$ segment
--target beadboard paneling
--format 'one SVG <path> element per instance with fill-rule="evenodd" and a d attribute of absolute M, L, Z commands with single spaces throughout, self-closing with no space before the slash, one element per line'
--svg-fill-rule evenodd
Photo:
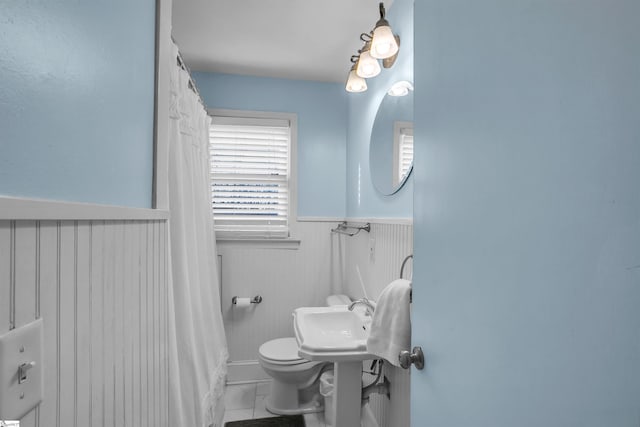
<path fill-rule="evenodd" d="M 371 232 L 367 233 L 362 232 L 352 237 L 343 236 L 345 247 L 345 269 L 347 293 L 354 297 L 363 297 L 363 292 L 357 275 L 356 266 L 359 269 L 366 287 L 368 297 L 376 300 L 386 285 L 399 277 L 401 265 L 405 257 L 413 253 L 413 230 L 411 225 L 379 224 L 371 223 Z M 405 278 L 410 278 L 412 270 L 412 260 L 408 260 L 404 274 Z"/>
<path fill-rule="evenodd" d="M 168 426 L 166 313 L 167 307 L 167 225 L 165 220 L 135 221 L 72 221 L 0 220 L 0 334 L 42 317 L 44 321 L 44 399 L 40 406 L 21 420 L 21 427 L 150 426 Z"/>
<path fill-rule="evenodd" d="M 371 223 L 371 233 L 361 233 L 352 237 L 342 237 L 345 245 L 345 286 L 347 293 L 353 297 L 363 297 L 363 291 L 355 269 L 357 265 L 364 281 L 368 297 L 376 300 L 386 285 L 399 277 L 401 265 L 405 257 L 413 253 L 413 226 L 404 224 L 383 224 Z M 401 369 L 386 363 L 384 367 L 384 374 L 390 382 L 391 400 L 381 395 L 372 395 L 370 404 L 378 422 L 381 427 L 410 427 L 410 370 Z M 413 263 L 410 259 L 405 266 L 404 278 L 411 278 Z"/>

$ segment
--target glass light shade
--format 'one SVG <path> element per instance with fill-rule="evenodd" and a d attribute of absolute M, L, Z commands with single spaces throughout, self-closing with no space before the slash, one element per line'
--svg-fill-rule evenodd
<path fill-rule="evenodd" d="M 374 30 L 370 53 L 373 58 L 382 59 L 388 58 L 396 54 L 399 48 L 395 38 L 389 25 L 385 23 L 377 26 Z"/>
<path fill-rule="evenodd" d="M 363 78 L 369 78 L 377 76 L 381 72 L 381 68 L 378 60 L 372 57 L 369 50 L 366 50 L 361 53 L 356 70 L 357 75 Z"/>
<path fill-rule="evenodd" d="M 407 81 L 399 81 L 394 83 L 387 93 L 391 96 L 404 96 L 408 95 L 410 91 L 414 89 L 412 84 Z"/>
<path fill-rule="evenodd" d="M 362 92 L 367 90 L 367 85 L 365 79 L 357 75 L 355 68 L 352 68 L 349 73 L 346 85 L 346 90 L 349 92 Z"/>

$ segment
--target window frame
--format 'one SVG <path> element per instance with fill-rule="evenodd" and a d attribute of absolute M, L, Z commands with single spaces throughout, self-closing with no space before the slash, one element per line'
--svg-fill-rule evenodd
<path fill-rule="evenodd" d="M 207 109 L 208 114 L 212 119 L 214 116 L 221 117 L 255 119 L 264 119 L 285 120 L 289 121 L 290 131 L 289 165 L 288 190 L 289 194 L 287 223 L 288 225 L 288 237 L 284 237 L 245 235 L 241 232 L 229 233 L 219 237 L 216 231 L 216 237 L 218 241 L 244 241 L 256 244 L 263 242 L 300 242 L 293 237 L 297 220 L 297 194 L 298 184 L 297 165 L 298 161 L 297 150 L 297 141 L 298 137 L 297 124 L 297 114 L 286 112 L 222 109 Z M 213 221 L 213 209 L 211 213 Z"/>
<path fill-rule="evenodd" d="M 409 176 L 412 170 L 413 164 L 413 159 L 406 172 L 402 177 L 400 176 L 402 159 L 401 155 L 401 151 L 403 139 L 403 135 L 411 135 L 413 138 L 413 128 L 414 130 L 413 122 L 405 121 L 394 121 L 393 126 L 393 178 L 392 180 L 394 188 L 401 185 Z M 410 133 L 405 131 L 410 130 Z"/>

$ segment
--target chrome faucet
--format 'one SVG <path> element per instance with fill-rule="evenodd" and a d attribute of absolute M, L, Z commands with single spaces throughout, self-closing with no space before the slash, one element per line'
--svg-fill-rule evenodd
<path fill-rule="evenodd" d="M 349 311 L 353 311 L 354 307 L 358 304 L 362 304 L 366 306 L 367 308 L 365 315 L 369 315 L 370 316 L 374 313 L 375 309 L 375 304 L 371 301 L 366 298 L 362 298 L 354 301 L 349 304 L 348 309 Z"/>

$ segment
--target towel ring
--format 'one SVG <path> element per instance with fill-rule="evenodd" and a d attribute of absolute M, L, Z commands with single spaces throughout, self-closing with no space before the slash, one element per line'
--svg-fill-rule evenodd
<path fill-rule="evenodd" d="M 403 278 L 404 270 L 406 264 L 408 260 L 413 258 L 413 254 L 410 254 L 404 259 L 401 265 L 400 273 L 400 277 L 401 279 Z"/>

